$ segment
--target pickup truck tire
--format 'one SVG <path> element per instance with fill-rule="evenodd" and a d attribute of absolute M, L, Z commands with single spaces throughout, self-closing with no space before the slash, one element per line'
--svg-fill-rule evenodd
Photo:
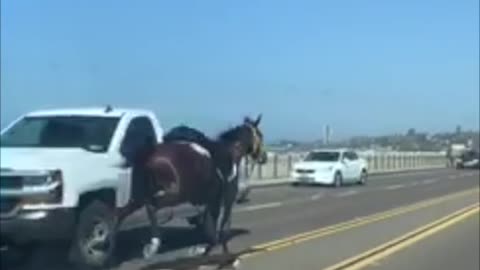
<path fill-rule="evenodd" d="M 93 200 L 84 207 L 79 213 L 74 237 L 71 249 L 71 254 L 73 262 L 81 269 L 98 269 L 106 267 L 112 262 L 114 252 L 117 226 L 117 218 L 114 211 L 110 206 L 103 202 L 98 200 Z"/>

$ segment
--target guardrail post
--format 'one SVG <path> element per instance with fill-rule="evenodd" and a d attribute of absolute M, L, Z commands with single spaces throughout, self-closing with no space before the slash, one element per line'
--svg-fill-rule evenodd
<path fill-rule="evenodd" d="M 288 173 L 290 173 L 292 169 L 293 164 L 292 163 L 292 155 L 290 154 L 288 155 L 287 164 L 287 169 Z"/>
<path fill-rule="evenodd" d="M 273 171 L 273 178 L 278 178 L 278 156 L 276 153 L 274 156 Z"/>
<path fill-rule="evenodd" d="M 381 156 L 382 160 L 381 158 L 381 170 L 384 171 L 386 170 L 386 156 L 387 155 L 383 154 Z"/>
<path fill-rule="evenodd" d="M 260 163 L 257 167 L 257 175 L 258 179 L 262 179 L 263 178 L 262 169 L 263 169 L 263 165 L 260 165 Z"/>
<path fill-rule="evenodd" d="M 371 171 L 375 171 L 376 170 L 377 162 L 377 156 L 378 155 L 374 154 L 372 156 L 372 167 L 368 169 Z"/>

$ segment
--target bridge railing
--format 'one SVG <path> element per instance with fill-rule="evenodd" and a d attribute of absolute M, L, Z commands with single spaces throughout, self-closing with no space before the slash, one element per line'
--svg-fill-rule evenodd
<path fill-rule="evenodd" d="M 375 173 L 403 171 L 425 169 L 443 168 L 447 166 L 447 161 L 444 153 L 434 152 L 383 152 L 374 154 L 364 153 L 359 153 L 360 157 L 365 159 L 368 163 L 368 169 L 370 173 Z M 242 162 L 241 173 L 242 177 L 249 176 L 250 180 L 257 181 L 290 178 L 290 173 L 293 167 L 294 163 L 302 160 L 306 153 L 290 153 L 288 154 L 271 154 L 267 163 L 261 166 L 255 165 L 254 170 L 251 172 L 251 165 L 246 162 Z"/>

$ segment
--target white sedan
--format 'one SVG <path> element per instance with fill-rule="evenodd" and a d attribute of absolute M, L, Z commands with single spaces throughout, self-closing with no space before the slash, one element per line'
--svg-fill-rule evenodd
<path fill-rule="evenodd" d="M 366 160 L 359 158 L 357 154 L 353 151 L 342 149 L 335 150 L 318 150 L 312 151 L 301 161 L 295 164 L 294 165 L 291 174 L 295 184 L 306 183 L 332 185 L 336 187 L 342 186 L 343 184 L 352 183 L 365 184 L 367 180 L 368 166 Z"/>

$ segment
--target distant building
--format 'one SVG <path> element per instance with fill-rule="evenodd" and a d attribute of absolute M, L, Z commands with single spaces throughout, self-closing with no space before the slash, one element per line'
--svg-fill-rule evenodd
<path fill-rule="evenodd" d="M 330 144 L 331 140 L 331 129 L 329 125 L 326 125 L 324 128 L 324 144 L 326 145 Z"/>

